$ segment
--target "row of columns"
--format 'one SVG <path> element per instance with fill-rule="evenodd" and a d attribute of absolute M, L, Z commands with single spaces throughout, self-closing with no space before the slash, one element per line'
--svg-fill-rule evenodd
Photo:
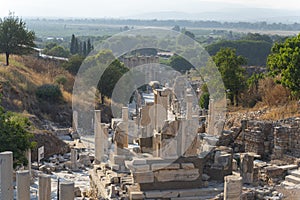
<path fill-rule="evenodd" d="M 13 183 L 13 152 L 8 151 L 0 153 L 0 199 L 10 200 L 14 200 Z M 30 179 L 31 175 L 29 170 L 24 170 L 22 171 L 16 171 L 17 200 L 30 200 Z M 51 176 L 47 175 L 39 175 L 39 187 L 38 192 L 39 200 L 51 200 Z M 62 182 L 59 187 L 60 189 L 60 193 L 59 198 L 65 200 L 74 200 L 74 182 Z"/>

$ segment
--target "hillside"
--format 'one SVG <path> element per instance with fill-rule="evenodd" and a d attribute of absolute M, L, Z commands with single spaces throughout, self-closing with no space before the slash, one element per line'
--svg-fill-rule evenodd
<path fill-rule="evenodd" d="M 74 81 L 74 77 L 65 70 L 59 67 L 59 63 L 55 63 L 51 61 L 47 61 L 29 56 L 12 56 L 10 66 L 4 66 L 4 56 L 0 54 L 0 82 L 2 97 L 1 105 L 7 110 L 36 116 L 40 121 L 47 120 L 58 123 L 62 126 L 70 126 L 72 113 L 71 110 L 71 93 Z M 57 102 L 50 103 L 46 101 L 38 99 L 36 96 L 36 91 L 38 87 L 47 84 L 57 84 L 57 79 L 60 77 L 66 77 L 66 82 L 62 85 L 60 85 L 63 97 L 63 99 Z"/>
<path fill-rule="evenodd" d="M 239 40 L 237 41 L 221 41 L 214 44 L 209 45 L 206 49 L 211 56 L 215 55 L 221 48 L 227 48 L 227 47 L 236 49 L 237 54 L 240 55 L 244 56 L 247 60 L 247 65 L 252 66 L 250 65 L 259 66 L 264 66 L 266 65 L 267 57 L 270 53 L 272 45 L 273 44 L 265 41 L 257 41 L 243 40 Z"/>

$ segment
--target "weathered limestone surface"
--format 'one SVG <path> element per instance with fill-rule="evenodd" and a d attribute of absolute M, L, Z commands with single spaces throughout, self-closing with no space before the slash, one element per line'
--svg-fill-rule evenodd
<path fill-rule="evenodd" d="M 95 163 L 98 164 L 102 161 L 102 158 L 104 154 L 103 142 L 103 138 L 101 132 L 101 111 L 99 110 L 95 110 L 94 123 L 94 130 L 95 148 Z"/>
<path fill-rule="evenodd" d="M 60 194 L 59 192 L 60 196 L 60 199 L 65 200 L 74 200 L 74 182 L 61 182 L 59 188 L 60 186 Z"/>
<path fill-rule="evenodd" d="M 39 200 L 50 200 L 51 198 L 51 177 L 48 175 L 40 175 L 39 178 L 39 190 L 38 192 Z"/>
<path fill-rule="evenodd" d="M 224 184 L 224 200 L 239 200 L 241 199 L 242 191 L 243 182 L 242 177 L 234 175 L 229 175 L 231 176 L 226 176 L 224 179 L 225 183 Z"/>
<path fill-rule="evenodd" d="M 247 153 L 241 155 L 241 162 L 240 166 L 241 176 L 243 179 L 243 183 L 247 183 L 249 184 L 253 183 L 253 176 L 254 172 L 253 167 L 254 169 L 254 162 L 253 164 L 254 159 L 255 158 L 251 155 Z"/>
<path fill-rule="evenodd" d="M 159 182 L 178 181 L 193 181 L 198 179 L 200 175 L 199 170 L 197 169 L 179 169 L 177 170 L 160 170 L 156 172 L 154 172 L 155 176 L 155 177 Z"/>
<path fill-rule="evenodd" d="M 135 181 L 135 182 L 140 183 L 153 183 L 154 181 L 154 173 L 151 171 L 147 171 L 149 172 L 135 172 L 133 173 L 133 177 Z"/>
<path fill-rule="evenodd" d="M 25 171 L 17 171 L 16 176 L 17 194 L 17 199 L 20 200 L 30 200 L 30 172 L 27 170 L 23 170 Z"/>
<path fill-rule="evenodd" d="M 13 200 L 13 153 L 9 151 L 4 152 L 0 153 L 0 193 L 0 199 Z"/>

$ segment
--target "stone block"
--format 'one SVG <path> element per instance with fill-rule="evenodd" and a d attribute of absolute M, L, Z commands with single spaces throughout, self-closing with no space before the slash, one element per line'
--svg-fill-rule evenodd
<path fill-rule="evenodd" d="M 153 163 L 151 166 L 151 170 L 154 171 L 162 169 L 169 169 L 169 170 L 173 169 L 175 170 L 180 168 L 180 164 L 178 163 L 170 163 L 172 164 L 166 163 Z"/>
<path fill-rule="evenodd" d="M 164 191 L 158 190 L 154 190 L 150 191 L 146 191 L 145 193 L 145 197 L 148 199 L 149 198 L 155 199 L 160 198 L 171 198 L 178 197 L 179 193 L 178 191 L 174 190 L 168 190 Z"/>
<path fill-rule="evenodd" d="M 134 165 L 133 167 L 132 165 L 132 170 L 136 172 L 146 172 L 150 170 L 150 165 Z"/>
<path fill-rule="evenodd" d="M 146 159 L 133 159 L 132 161 L 132 165 L 146 165 L 147 164 Z"/>
<path fill-rule="evenodd" d="M 149 172 L 134 172 L 133 174 L 134 182 L 139 183 L 153 183 L 154 181 L 154 173 L 151 171 L 147 171 Z"/>
<path fill-rule="evenodd" d="M 122 155 L 113 155 L 113 164 L 120 165 L 124 165 L 124 162 L 126 158 L 126 156 Z"/>
<path fill-rule="evenodd" d="M 188 170 L 184 169 L 181 169 L 177 170 L 161 170 L 154 172 L 156 180 L 159 182 L 179 181 L 193 181 L 198 179 L 200 175 L 199 173 L 199 169 L 190 169 Z"/>
<path fill-rule="evenodd" d="M 194 169 L 195 168 L 193 163 L 181 163 L 181 168 L 184 169 Z"/>
<path fill-rule="evenodd" d="M 145 199 L 145 197 L 143 193 L 144 192 L 132 191 L 134 192 L 130 192 L 130 200 L 141 200 Z"/>

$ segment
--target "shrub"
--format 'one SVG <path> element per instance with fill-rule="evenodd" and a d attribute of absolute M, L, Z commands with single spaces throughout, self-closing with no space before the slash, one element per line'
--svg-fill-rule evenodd
<path fill-rule="evenodd" d="M 209 105 L 209 93 L 208 92 L 204 92 L 201 96 L 199 102 L 200 107 L 203 108 L 208 109 Z"/>
<path fill-rule="evenodd" d="M 71 73 L 71 74 L 76 75 L 84 59 L 84 57 L 77 54 L 72 56 L 69 59 L 69 61 L 63 64 L 63 68 L 64 68 Z"/>
<path fill-rule="evenodd" d="M 30 123 L 28 119 L 22 116 L 9 112 L 5 112 L 1 106 L 0 109 L 0 152 L 7 151 L 13 151 L 13 161 L 14 167 L 25 165 L 25 167 L 28 163 L 28 160 L 26 159 L 25 152 L 27 150 L 34 147 L 35 143 L 30 141 L 33 137 L 33 135 L 27 131 L 30 127 Z"/>
<path fill-rule="evenodd" d="M 55 83 L 59 84 L 60 85 L 65 85 L 67 81 L 67 78 L 63 75 L 59 75 L 55 77 Z"/>
<path fill-rule="evenodd" d="M 36 93 L 36 95 L 39 99 L 54 102 L 60 100 L 62 97 L 62 93 L 59 86 L 57 85 L 47 84 L 45 84 L 37 88 Z"/>
<path fill-rule="evenodd" d="M 286 88 L 281 85 L 276 83 L 276 80 L 275 80 L 271 78 L 266 78 L 261 80 L 260 79 L 259 84 L 258 91 L 262 98 L 262 101 L 265 105 L 272 106 L 284 105 L 289 102 L 290 98 L 290 93 L 289 89 Z"/>

